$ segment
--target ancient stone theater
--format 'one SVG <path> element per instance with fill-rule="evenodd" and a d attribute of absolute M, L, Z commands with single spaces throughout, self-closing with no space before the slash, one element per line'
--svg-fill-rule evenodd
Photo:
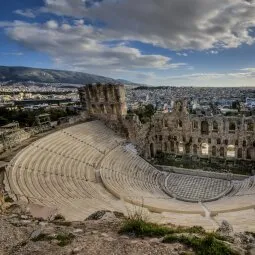
<path fill-rule="evenodd" d="M 109 210 L 122 212 L 127 216 L 131 211 L 138 210 L 147 216 L 150 221 L 160 223 L 169 223 L 185 226 L 201 225 L 208 230 L 216 230 L 223 220 L 227 220 L 233 227 L 235 231 L 255 231 L 255 178 L 252 174 L 255 158 L 254 148 L 255 136 L 255 122 L 254 117 L 226 117 L 220 116 L 202 117 L 189 115 L 185 101 L 176 101 L 173 111 L 167 114 L 157 113 L 146 124 L 141 124 L 136 115 L 128 115 L 125 100 L 125 89 L 123 85 L 111 84 L 94 84 L 86 86 L 79 91 L 82 104 L 87 113 L 87 121 L 57 131 L 35 141 L 23 149 L 11 160 L 6 169 L 5 176 L 5 187 L 11 197 L 17 201 L 55 209 L 69 220 L 83 220 L 92 213 L 99 210 Z M 232 174 L 225 172 L 205 171 L 173 166 L 159 167 L 153 164 L 152 160 L 162 153 L 172 155 L 176 161 L 186 158 L 192 162 L 201 162 L 211 163 L 213 159 L 223 164 L 222 169 L 230 161 L 232 165 L 239 164 L 245 164 L 250 170 L 250 175 Z"/>

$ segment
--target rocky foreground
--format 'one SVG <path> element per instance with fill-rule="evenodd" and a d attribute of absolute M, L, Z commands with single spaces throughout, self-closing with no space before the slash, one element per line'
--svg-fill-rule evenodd
<path fill-rule="evenodd" d="M 90 255 L 99 255 L 103 254 L 112 255 L 122 255 L 126 254 L 133 255 L 155 254 L 159 255 L 171 254 L 175 255 L 180 254 L 199 254 L 188 245 L 178 241 L 173 241 L 169 243 L 164 242 L 164 237 L 158 236 L 147 237 L 138 235 L 134 232 L 124 233 L 120 233 L 126 219 L 122 214 L 114 212 L 98 211 L 82 222 L 67 222 L 61 215 L 57 215 L 46 220 L 42 218 L 36 218 L 32 217 L 27 209 L 14 204 L 10 208 L 0 215 L 0 255 L 30 255 L 35 254 L 40 255 L 44 254 L 57 255 L 85 254 Z M 228 241 L 224 242 L 233 250 L 233 253 L 222 253 L 222 255 L 227 254 L 246 254 L 255 255 L 255 237 L 254 233 L 233 233 L 231 227 L 225 221 L 217 233 L 228 238 Z M 193 234 L 187 234 L 188 237 Z"/>

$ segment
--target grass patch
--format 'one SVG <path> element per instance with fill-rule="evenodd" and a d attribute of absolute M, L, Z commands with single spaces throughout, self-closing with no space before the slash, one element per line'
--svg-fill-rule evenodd
<path fill-rule="evenodd" d="M 190 247 L 194 250 L 197 255 L 237 255 L 237 253 L 232 250 L 229 246 L 220 240 L 216 239 L 215 235 L 213 234 L 205 234 L 207 235 L 203 237 L 191 236 L 182 235 L 174 234 L 170 234 L 165 237 L 163 241 L 165 243 L 170 243 L 179 242 L 184 244 Z"/>
<path fill-rule="evenodd" d="M 162 237 L 169 234 L 180 233 L 191 233 L 204 234 L 206 233 L 204 229 L 203 228 L 199 226 L 189 227 L 188 228 L 182 227 L 173 228 L 152 223 L 148 222 L 147 222 L 141 218 L 129 218 L 125 220 L 123 225 L 120 230 L 119 233 L 137 236 L 142 237 L 140 236 L 155 237 Z"/>
<path fill-rule="evenodd" d="M 173 233 L 171 229 L 163 226 L 160 226 L 156 224 L 147 222 L 141 219 L 129 219 L 125 220 L 123 225 L 120 230 L 119 233 L 123 233 L 131 235 L 140 236 L 146 236 L 150 237 L 157 236 L 163 236 L 168 234 Z"/>
<path fill-rule="evenodd" d="M 40 241 L 45 241 L 58 240 L 58 245 L 62 247 L 67 245 L 71 243 L 75 237 L 72 233 L 62 233 L 58 234 L 55 236 L 51 236 L 47 234 L 41 233 L 36 237 L 32 239 L 31 240 L 35 242 Z"/>
<path fill-rule="evenodd" d="M 62 247 L 67 245 L 71 243 L 75 237 L 73 234 L 69 233 L 60 233 L 62 234 L 58 234 L 55 239 L 59 241 L 58 244 L 58 245 Z"/>

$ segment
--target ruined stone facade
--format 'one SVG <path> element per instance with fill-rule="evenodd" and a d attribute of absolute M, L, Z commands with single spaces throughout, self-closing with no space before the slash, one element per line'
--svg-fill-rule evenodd
<path fill-rule="evenodd" d="M 240 160 L 255 161 L 255 117 L 228 117 L 220 115 L 218 116 L 201 116 L 193 115 L 188 113 L 185 101 L 176 101 L 173 112 L 165 114 L 157 114 L 153 116 L 146 138 L 146 147 L 144 151 L 144 156 L 147 158 L 155 157 L 156 154 L 160 152 L 173 154 L 181 156 L 185 155 L 188 156 L 202 158 L 222 158 L 231 160 L 236 159 Z"/>
<path fill-rule="evenodd" d="M 83 106 L 87 111 L 90 115 L 102 119 L 109 119 L 114 120 L 123 118 L 127 114 L 127 110 L 125 98 L 125 90 L 124 85 L 120 84 L 89 84 L 79 89 L 79 93 L 81 102 Z"/>
<path fill-rule="evenodd" d="M 186 101 L 176 101 L 172 113 L 157 113 L 152 117 L 151 121 L 142 125 L 136 115 L 127 115 L 125 99 L 125 90 L 123 85 L 105 84 L 107 85 L 97 84 L 95 85 L 88 85 L 80 89 L 80 94 L 81 102 L 91 116 L 104 120 L 108 125 L 117 131 L 124 130 L 123 134 L 134 144 L 136 145 L 139 152 L 146 159 L 154 158 L 161 153 L 172 155 L 181 158 L 185 157 L 192 160 L 203 159 L 233 161 L 244 161 L 249 163 L 249 165 L 254 164 L 255 158 L 255 116 L 245 117 L 229 117 L 221 115 L 209 116 L 201 116 L 189 114 Z"/>

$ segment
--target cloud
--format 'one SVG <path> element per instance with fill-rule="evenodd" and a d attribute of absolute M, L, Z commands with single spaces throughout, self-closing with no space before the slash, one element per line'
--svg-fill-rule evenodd
<path fill-rule="evenodd" d="M 35 12 L 31 9 L 27 9 L 23 10 L 20 9 L 16 10 L 15 9 L 14 13 L 28 18 L 34 18 L 36 17 Z"/>
<path fill-rule="evenodd" d="M 220 47 L 223 48 L 235 48 L 243 44 L 253 44 L 255 39 L 251 36 L 250 29 L 255 26 L 255 1 L 249 0 L 188 0 L 139 0 L 120 0 L 89 1 L 87 0 L 45 0 L 45 6 L 41 9 L 45 12 L 50 12 L 59 15 L 64 15 L 74 17 L 85 17 L 94 20 L 101 20 L 106 26 L 107 33 L 112 36 L 120 38 L 124 40 L 135 40 L 175 50 L 192 49 L 201 50 Z"/>
<path fill-rule="evenodd" d="M 3 52 L 0 54 L 7 56 L 22 56 L 25 54 L 22 52 Z"/>
<path fill-rule="evenodd" d="M 187 57 L 189 55 L 186 53 L 177 52 L 176 54 L 179 56 L 182 56 Z"/>
<path fill-rule="evenodd" d="M 63 23 L 59 23 L 53 20 L 50 20 L 43 24 L 16 21 L 12 23 L 4 24 L 6 33 L 14 40 L 31 49 L 33 49 L 47 53 L 52 57 L 57 65 L 64 68 L 79 70 L 97 70 L 101 68 L 108 69 L 114 69 L 118 68 L 127 69 L 171 69 L 187 65 L 184 63 L 176 63 L 172 62 L 171 58 L 162 55 L 154 54 L 144 54 L 136 48 L 128 46 L 124 43 L 115 43 L 115 41 L 109 41 L 109 38 L 103 33 L 102 29 L 98 29 L 90 25 L 84 25 L 82 20 L 76 20 L 73 24 Z"/>

